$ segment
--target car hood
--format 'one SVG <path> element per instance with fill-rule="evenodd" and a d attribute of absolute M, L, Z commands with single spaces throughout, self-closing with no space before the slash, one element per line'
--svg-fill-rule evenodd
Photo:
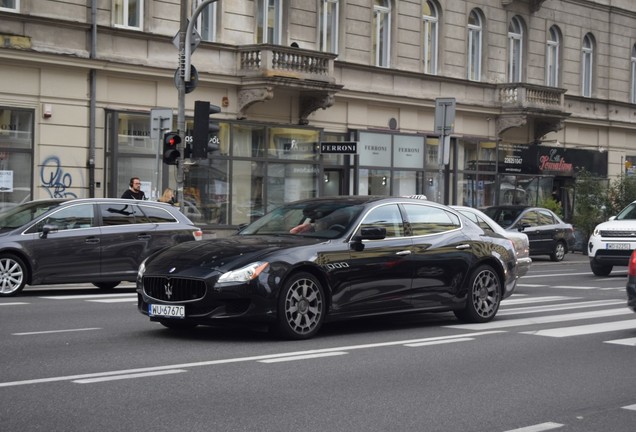
<path fill-rule="evenodd" d="M 632 219 L 628 219 L 624 220 L 615 220 L 604 222 L 596 226 L 596 230 L 613 231 L 636 231 L 636 220 Z"/>
<path fill-rule="evenodd" d="M 201 277 L 213 270 L 226 271 L 238 268 L 258 260 L 272 253 L 287 249 L 292 253 L 294 248 L 315 244 L 324 243 L 326 240 L 306 237 L 285 235 L 281 236 L 269 236 L 255 235 L 253 236 L 234 236 L 224 239 L 206 240 L 182 243 L 172 247 L 150 258 L 146 263 L 146 274 L 166 274 L 196 277 Z"/>

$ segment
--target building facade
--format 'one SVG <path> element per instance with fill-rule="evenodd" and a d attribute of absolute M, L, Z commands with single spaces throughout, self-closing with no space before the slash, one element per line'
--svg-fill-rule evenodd
<path fill-rule="evenodd" d="M 199 99 L 219 106 L 220 132 L 212 138 L 217 147 L 204 158 L 186 161 L 183 210 L 198 223 L 220 231 L 250 221 L 286 201 L 324 195 L 355 194 L 403 195 L 422 194 L 435 201 L 479 207 L 501 203 L 539 204 L 556 192 L 567 214 L 571 210 L 577 170 L 584 169 L 606 179 L 628 172 L 636 158 L 636 4 L 629 0 L 219 0 L 205 7 L 195 23 L 200 40 L 190 59 L 196 70 L 196 87 L 186 95 L 186 128 L 191 129 L 194 104 Z M 141 177 L 147 195 L 156 199 L 165 188 L 176 186 L 177 167 L 161 163 L 162 133 L 176 129 L 178 96 L 176 82 L 181 5 L 178 0 L 0 0 L 0 201 L 4 207 L 30 199 L 53 197 L 121 196 L 132 176 Z M 166 110 L 173 115 L 158 127 L 151 116 Z M 201 1 L 187 3 L 188 18 Z"/>

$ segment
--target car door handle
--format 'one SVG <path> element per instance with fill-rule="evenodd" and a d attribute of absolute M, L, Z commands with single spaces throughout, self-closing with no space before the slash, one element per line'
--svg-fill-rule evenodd
<path fill-rule="evenodd" d="M 412 254 L 412 251 L 410 250 L 402 250 L 404 251 L 400 251 L 396 252 L 396 255 L 400 256 L 404 256 Z"/>
<path fill-rule="evenodd" d="M 85 243 L 90 244 L 96 244 L 100 243 L 100 239 L 96 237 L 89 237 L 85 239 Z"/>
<path fill-rule="evenodd" d="M 140 240 L 147 240 L 151 238 L 151 235 L 144 233 L 140 234 L 136 237 Z"/>
<path fill-rule="evenodd" d="M 469 244 L 461 244 L 456 246 L 456 249 L 460 250 L 469 249 L 471 248 L 471 245 Z"/>

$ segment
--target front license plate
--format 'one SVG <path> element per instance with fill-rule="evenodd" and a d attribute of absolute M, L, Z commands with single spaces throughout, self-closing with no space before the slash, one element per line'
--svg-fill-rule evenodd
<path fill-rule="evenodd" d="M 630 248 L 630 243 L 608 243 L 606 246 L 607 249 L 618 250 L 629 250 Z"/>
<path fill-rule="evenodd" d="M 175 318 L 185 318 L 185 306 L 160 305 L 154 304 L 148 304 L 148 311 L 150 316 L 166 317 Z"/>

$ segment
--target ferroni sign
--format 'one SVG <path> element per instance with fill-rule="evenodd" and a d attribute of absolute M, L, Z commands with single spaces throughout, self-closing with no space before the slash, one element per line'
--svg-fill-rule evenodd
<path fill-rule="evenodd" d="M 324 154 L 357 154 L 358 144 L 357 142 L 347 142 L 344 141 L 340 142 L 320 142 L 320 152 Z"/>

